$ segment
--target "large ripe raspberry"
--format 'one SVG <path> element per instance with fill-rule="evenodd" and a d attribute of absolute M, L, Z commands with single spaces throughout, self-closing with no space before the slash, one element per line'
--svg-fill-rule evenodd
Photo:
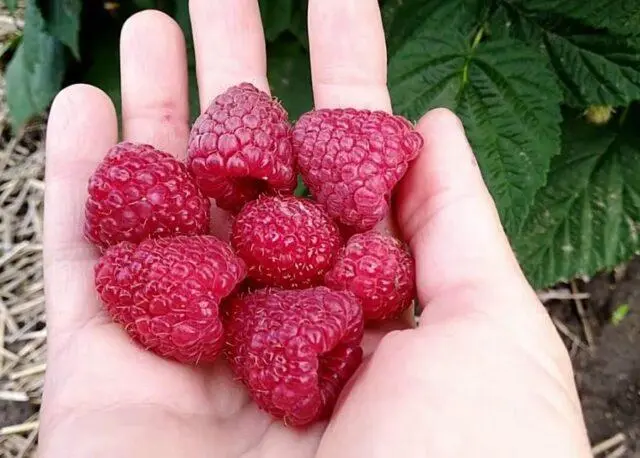
<path fill-rule="evenodd" d="M 223 327 L 218 313 L 220 302 L 233 292 L 245 276 L 245 263 L 233 253 L 229 245 L 212 236 L 178 236 L 159 239 L 148 239 L 137 245 L 127 242 L 110 247 L 101 258 L 95 268 L 95 285 L 101 300 L 114 321 L 122 325 L 135 342 L 161 356 L 184 362 L 195 363 L 213 361 L 221 351 L 224 341 Z"/>
<path fill-rule="evenodd" d="M 291 143 L 291 129 L 286 110 L 274 99 L 247 82 L 229 89 L 215 99 L 209 107 L 196 121 L 191 131 L 188 148 L 188 166 L 196 178 L 199 186 L 206 195 L 215 199 L 219 207 L 236 212 L 247 202 L 266 192 L 291 194 L 296 187 L 296 175 Z"/>
<path fill-rule="evenodd" d="M 247 263 L 248 277 L 265 286 L 273 286 L 288 289 L 295 289 L 323 284 L 324 275 L 332 265 L 341 245 L 341 238 L 338 228 L 320 205 L 309 200 L 295 197 L 271 197 L 265 196 L 247 204 L 237 216 L 233 224 L 231 241 L 238 255 Z"/>
<path fill-rule="evenodd" d="M 235 375 L 241 379 L 258 406 L 277 418 L 283 418 L 286 424 L 301 426 L 329 416 L 343 387 L 361 363 L 362 355 L 360 344 L 363 334 L 363 324 L 361 308 L 356 299 L 349 293 L 332 291 L 324 286 L 305 290 L 260 290 L 236 297 L 230 304 L 230 317 L 226 323 L 228 358 Z"/>
<path fill-rule="evenodd" d="M 199 190 L 183 164 L 166 152 L 160 151 L 148 145 L 123 142 L 112 148 L 90 178 L 88 186 L 88 198 L 86 202 L 84 233 L 88 240 L 103 248 L 124 241 L 137 243 L 149 237 L 154 238 L 181 234 L 188 235 L 204 234 L 208 231 L 210 204 Z"/>
<path fill-rule="evenodd" d="M 367 231 L 384 218 L 388 211 L 390 195 L 394 187 L 406 172 L 409 162 L 416 157 L 423 144 L 423 138 L 405 118 L 378 111 L 347 109 L 323 109 L 307 113 L 301 117 L 294 128 L 293 143 L 300 171 L 306 184 L 316 200 L 324 205 L 330 215 L 341 223 L 359 232 Z"/>
<path fill-rule="evenodd" d="M 332 289 L 350 291 L 360 300 L 365 320 L 383 320 L 397 316 L 412 303 L 415 296 L 415 266 L 413 258 L 401 242 L 393 237 L 371 231 L 351 237 L 338 257 L 334 267 L 325 275 L 325 284 Z"/>

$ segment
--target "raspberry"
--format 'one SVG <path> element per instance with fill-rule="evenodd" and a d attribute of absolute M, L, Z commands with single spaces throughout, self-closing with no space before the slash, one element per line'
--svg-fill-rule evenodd
<path fill-rule="evenodd" d="M 134 341 L 161 356 L 183 362 L 194 363 L 213 361 L 222 349 L 224 341 L 223 327 L 218 312 L 220 302 L 234 291 L 245 275 L 245 265 L 232 251 L 230 247 L 213 236 L 177 236 L 163 239 L 148 239 L 137 245 L 126 242 L 110 247 L 101 258 L 95 268 L 95 285 L 101 300 L 114 321 L 122 325 Z"/>
<path fill-rule="evenodd" d="M 230 304 L 230 317 L 227 323 L 227 355 L 235 375 L 241 379 L 258 406 L 277 418 L 283 418 L 286 424 L 302 426 L 329 416 L 344 385 L 357 369 L 362 359 L 362 350 L 360 344 L 363 334 L 362 312 L 357 300 L 349 293 L 332 291 L 324 286 L 305 290 L 262 290 L 236 297 Z"/>
<path fill-rule="evenodd" d="M 325 275 L 325 284 L 332 289 L 350 291 L 360 300 L 365 320 L 384 320 L 398 315 L 411 304 L 415 295 L 415 271 L 414 260 L 403 244 L 394 238 L 371 231 L 366 233 L 354 235 L 340 253 L 334 267 Z"/>
<path fill-rule="evenodd" d="M 87 239 L 98 246 L 104 248 L 122 241 L 137 242 L 150 237 L 154 238 L 179 234 L 190 235 L 204 234 L 208 231 L 210 206 L 208 201 L 198 189 L 185 166 L 169 154 L 147 145 L 123 142 L 112 148 L 90 178 L 88 188 L 89 195 L 86 203 L 84 232 Z"/>
<path fill-rule="evenodd" d="M 341 245 L 341 238 L 338 228 L 321 206 L 309 200 L 295 197 L 271 197 L 265 196 L 246 205 L 237 216 L 233 224 L 231 241 L 238 255 L 248 264 L 248 277 L 265 286 L 273 286 L 290 289 L 302 288 L 322 284 L 324 275 L 332 265 Z"/>
<path fill-rule="evenodd" d="M 278 102 L 249 83 L 243 83 L 229 89 L 215 99 L 209 107 L 196 121 L 191 131 L 188 148 L 188 167 L 196 178 L 198 185 L 207 196 L 214 198 L 220 208 L 236 212 L 247 202 L 264 192 L 293 194 L 296 184 L 296 176 L 290 136 L 291 130 L 286 111 Z"/>
<path fill-rule="evenodd" d="M 326 208 L 331 217 L 359 232 L 363 232 L 371 228 L 385 217 L 388 211 L 391 192 L 408 168 L 408 163 L 416 157 L 423 144 L 422 138 L 406 119 L 379 111 L 347 109 L 324 109 L 310 112 L 301 117 L 294 128 L 293 144 L 301 174 L 313 197 Z"/>

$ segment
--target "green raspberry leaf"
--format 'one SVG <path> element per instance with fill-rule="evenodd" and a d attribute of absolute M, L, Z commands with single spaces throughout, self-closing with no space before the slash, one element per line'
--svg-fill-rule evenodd
<path fill-rule="evenodd" d="M 294 5 L 294 0 L 260 0 L 259 3 L 264 29 L 265 36 L 268 41 L 274 41 L 283 32 L 288 29 L 291 23 Z"/>
<path fill-rule="evenodd" d="M 82 0 L 35 0 L 41 11 L 48 30 L 51 35 L 55 37 L 70 49 L 76 59 L 80 59 L 79 44 L 79 40 L 80 24 L 82 8 Z"/>
<path fill-rule="evenodd" d="M 65 71 L 66 62 L 63 44 L 46 31 L 44 21 L 40 12 L 33 0 L 27 0 L 25 12 L 25 24 L 22 40 L 7 68 L 5 76 L 7 88 L 6 94 L 9 110 L 14 128 L 18 128 L 35 115 L 41 113 L 49 104 L 61 87 Z"/>
<path fill-rule="evenodd" d="M 393 56 L 400 47 L 421 31 L 431 29 L 440 31 L 445 23 L 447 30 L 465 30 L 469 38 L 477 27 L 483 6 L 485 2 L 478 0 L 390 0 L 382 7 L 382 14 L 389 56 Z"/>
<path fill-rule="evenodd" d="M 539 191 L 520 235 L 513 244 L 526 274 L 535 287 L 543 287 L 581 275 L 591 275 L 602 269 L 613 267 L 640 251 L 640 148 L 640 135 L 637 130 L 639 118 L 626 121 L 627 128 L 620 129 L 616 123 L 600 126 L 586 123 L 576 115 L 564 122 L 562 152 L 552 162 L 547 184 Z"/>
<path fill-rule="evenodd" d="M 306 0 L 301 2 L 297 2 L 292 14 L 291 23 L 289 27 L 290 32 L 296 37 L 307 51 L 309 50 L 309 45 L 307 25 L 308 9 L 308 3 Z"/>
<path fill-rule="evenodd" d="M 601 0 L 597 1 L 579 0 L 510 0 L 511 3 L 531 12 L 546 13 L 552 13 L 577 20 L 592 27 L 608 30 L 617 34 L 627 35 L 640 33 L 640 2 L 636 0 Z"/>
<path fill-rule="evenodd" d="M 586 107 L 590 105 L 601 105 L 624 106 L 635 100 L 640 100 L 640 37 L 624 37 L 611 35 L 603 31 L 590 30 L 553 15 L 533 14 L 511 5 L 503 4 L 495 13 L 492 31 L 499 35 L 507 34 L 539 49 L 548 59 L 550 67 L 554 70 L 564 89 L 566 103 L 576 107 Z"/>
<path fill-rule="evenodd" d="M 276 41 L 268 46 L 268 77 L 271 87 L 272 94 L 279 99 L 288 112 L 290 119 L 295 120 L 302 114 L 312 109 L 313 105 L 311 82 L 311 74 L 308 54 L 303 46 L 296 38 L 289 34 L 285 34 Z"/>
<path fill-rule="evenodd" d="M 473 49 L 465 35 L 431 29 L 427 29 L 403 46 L 389 62 L 389 84 L 395 110 L 415 120 L 428 110 L 440 106 L 451 108 L 461 117 L 487 183 L 497 205 L 504 225 L 510 235 L 517 233 L 538 189 L 544 185 L 551 158 L 560 151 L 560 104 L 562 94 L 542 55 L 514 40 L 508 39 L 480 43 Z"/>

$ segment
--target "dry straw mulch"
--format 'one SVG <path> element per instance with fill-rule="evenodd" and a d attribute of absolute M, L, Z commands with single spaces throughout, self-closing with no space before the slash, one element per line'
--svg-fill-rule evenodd
<path fill-rule="evenodd" d="M 44 184 L 44 151 L 43 147 L 44 121 L 34 123 L 15 134 L 11 132 L 4 97 L 4 81 L 0 79 L 0 340 L 2 344 L 0 351 L 0 457 L 29 457 L 34 455 L 38 429 L 38 412 L 42 390 L 46 351 L 46 338 L 42 262 L 42 219 Z M 0 42 L 4 42 L 21 24 L 5 14 L 0 14 Z"/>

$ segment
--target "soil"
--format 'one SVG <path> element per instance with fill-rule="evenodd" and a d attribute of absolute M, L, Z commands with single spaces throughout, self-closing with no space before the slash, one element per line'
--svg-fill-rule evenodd
<path fill-rule="evenodd" d="M 0 402 L 0 428 L 2 427 L 20 424 L 26 421 L 37 411 L 37 406 L 29 402 L 14 402 L 2 400 Z"/>
<path fill-rule="evenodd" d="M 595 335 L 595 349 L 592 354 L 583 350 L 575 354 L 574 361 L 576 380 L 591 441 L 595 444 L 621 432 L 626 436 L 625 444 L 627 451 L 623 456 L 640 457 L 640 259 L 636 259 L 626 267 L 626 271 L 618 281 L 611 275 L 600 275 L 584 286 L 583 290 L 591 294 L 588 304 L 587 317 Z M 617 324 L 613 323 L 611 317 L 614 310 L 623 305 L 628 305 L 628 314 Z M 575 313 L 572 318 L 574 328 L 579 321 Z"/>
<path fill-rule="evenodd" d="M 589 327 L 592 335 L 592 349 L 578 349 L 576 344 L 565 335 L 563 337 L 572 357 L 577 385 L 591 442 L 595 445 L 620 433 L 624 434 L 624 441 L 597 456 L 607 456 L 618 448 L 624 449 L 624 453 L 612 456 L 640 458 L 640 257 L 629 263 L 623 271 L 599 275 L 587 282 L 577 282 L 578 289 L 589 294 L 589 299 L 583 301 L 584 319 L 580 320 L 574 301 L 557 301 L 546 304 L 551 316 L 560 321 L 586 345 L 585 325 Z M 611 314 L 621 306 L 628 306 L 628 312 L 617 324 Z"/>

